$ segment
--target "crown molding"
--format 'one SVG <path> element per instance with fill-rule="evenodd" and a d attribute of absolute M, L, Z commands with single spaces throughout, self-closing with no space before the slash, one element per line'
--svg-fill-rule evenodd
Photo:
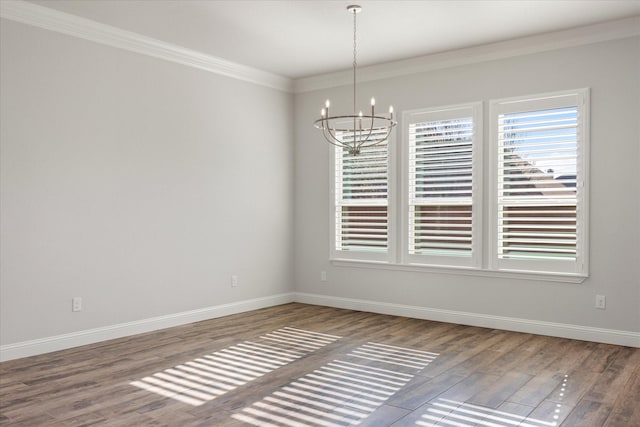
<path fill-rule="evenodd" d="M 505 41 L 450 51 L 403 60 L 358 68 L 358 82 L 372 81 L 403 76 L 441 69 L 519 56 L 619 39 L 632 37 L 640 35 L 640 15 L 628 18 L 612 21 Z M 297 79 L 293 83 L 293 93 L 301 93 L 351 84 L 353 80 L 352 69 Z"/>
<path fill-rule="evenodd" d="M 66 13 L 20 0 L 1 0 L 0 5 L 0 17 L 87 40 L 192 67 L 217 74 L 286 92 L 301 93 L 351 84 L 353 71 L 347 70 L 308 77 L 295 80 L 172 44 Z M 640 16 L 623 19 L 501 42 L 472 47 L 359 68 L 358 80 L 362 82 L 379 80 L 469 64 L 501 59 L 631 37 L 640 35 Z"/>
<path fill-rule="evenodd" d="M 220 75 L 287 92 L 292 92 L 292 80 L 285 77 L 209 55 L 142 35 L 34 4 L 21 0 L 1 0 L 0 5 L 0 17 L 10 20 L 57 32 L 106 45 L 192 67 Z"/>

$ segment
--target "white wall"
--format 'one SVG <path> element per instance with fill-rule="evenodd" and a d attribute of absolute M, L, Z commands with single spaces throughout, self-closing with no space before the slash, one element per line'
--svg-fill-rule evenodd
<path fill-rule="evenodd" d="M 375 95 L 378 106 L 393 104 L 400 118 L 404 110 L 485 100 L 485 117 L 489 99 L 587 87 L 591 87 L 591 170 L 590 277 L 581 284 L 557 283 L 526 280 L 357 268 L 333 265 L 329 261 L 329 156 L 331 149 L 311 123 L 318 117 L 325 98 L 330 98 L 334 112 L 351 111 L 350 86 L 297 94 L 295 101 L 295 138 L 296 142 L 295 171 L 295 246 L 296 250 L 295 277 L 297 292 L 323 296 L 306 299 L 339 304 L 343 298 L 427 308 L 435 312 L 444 310 L 490 317 L 495 316 L 619 331 L 630 331 L 637 341 L 640 330 L 640 133 L 640 39 L 636 37 L 431 71 L 359 84 L 359 102 L 366 107 L 369 97 Z M 598 310 L 593 307 L 596 293 L 607 296 L 607 310 Z M 327 270 L 328 282 L 320 282 L 321 270 Z M 400 143 L 401 131 L 396 131 L 396 143 Z"/>
<path fill-rule="evenodd" d="M 292 291 L 293 203 L 293 100 L 290 94 L 2 19 L 1 26 L 1 209 L 0 344 L 5 345 L 279 294 Z M 71 297 L 83 297 L 84 311 L 71 313 Z M 239 275 L 239 287 L 230 288 L 230 275 Z"/>

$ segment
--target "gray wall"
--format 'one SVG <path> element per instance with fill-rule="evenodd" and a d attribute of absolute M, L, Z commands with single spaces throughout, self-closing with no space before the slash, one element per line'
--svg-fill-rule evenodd
<path fill-rule="evenodd" d="M 378 106 L 393 104 L 399 118 L 404 110 L 479 101 L 484 101 L 486 118 L 490 99 L 586 87 L 591 87 L 590 277 L 581 284 L 560 283 L 495 277 L 484 277 L 337 266 L 329 262 L 329 163 L 330 147 L 310 124 L 317 118 L 325 98 L 331 98 L 333 111 L 351 108 L 350 87 L 343 87 L 298 94 L 295 99 L 296 180 L 295 199 L 295 279 L 297 292 L 340 298 L 347 298 L 477 314 L 583 326 L 588 327 L 640 332 L 640 131 L 640 39 L 636 37 L 479 63 L 359 84 L 360 105 L 366 106 L 370 96 L 376 96 Z M 598 310 L 593 307 L 596 293 L 607 296 L 607 310 Z M 485 156 L 488 152 L 488 126 L 485 126 Z M 328 282 L 320 282 L 321 270 L 327 271 Z M 394 143 L 400 143 L 401 133 L 398 129 Z"/>
<path fill-rule="evenodd" d="M 640 332 L 640 128 L 640 38 L 626 39 L 433 71 L 359 84 L 362 106 L 374 94 L 380 107 L 393 103 L 399 116 L 405 110 L 583 87 L 591 87 L 591 275 L 580 284 L 334 266 L 329 261 L 329 146 L 311 125 L 328 96 L 336 108 L 350 105 L 350 86 L 292 95 L 156 59 L 4 20 L 0 24 L 0 157 L 0 346 L 23 342 L 291 292 L 370 301 L 619 330 Z M 593 309 L 595 294 L 607 295 L 607 310 Z M 84 297 L 84 311 L 71 313 L 72 296 Z M 239 275 L 240 287 L 230 288 L 230 275 Z M 328 282 L 319 281 L 322 270 L 328 272 Z"/>
<path fill-rule="evenodd" d="M 292 291 L 293 224 L 293 99 L 289 94 L 164 61 L 8 21 L 1 20 L 1 209 L 0 344 L 8 344 L 134 321 Z M 71 297 L 83 297 L 84 311 L 71 313 Z M 230 288 L 230 275 L 239 275 L 239 287 Z"/>

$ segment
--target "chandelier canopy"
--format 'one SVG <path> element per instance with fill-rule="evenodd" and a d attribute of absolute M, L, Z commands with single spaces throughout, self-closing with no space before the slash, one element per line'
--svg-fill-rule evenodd
<path fill-rule="evenodd" d="M 353 113 L 349 115 L 330 116 L 330 101 L 326 100 L 325 107 L 321 109 L 321 117 L 313 123 L 315 127 L 322 130 L 325 138 L 329 143 L 347 149 L 351 155 L 358 155 L 362 148 L 368 147 L 384 143 L 389 138 L 391 131 L 397 122 L 393 120 L 393 107 L 389 106 L 389 116 L 375 114 L 375 98 L 371 98 L 370 114 L 356 113 L 356 79 L 357 61 L 356 57 L 357 49 L 356 15 L 363 9 L 358 5 L 351 5 L 346 8 L 353 16 Z"/>

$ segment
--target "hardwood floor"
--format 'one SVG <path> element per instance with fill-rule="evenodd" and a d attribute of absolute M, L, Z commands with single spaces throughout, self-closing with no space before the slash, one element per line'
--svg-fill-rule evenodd
<path fill-rule="evenodd" d="M 290 304 L 274 307 L 0 364 L 0 425 L 23 426 L 304 426 L 325 427 L 353 425 L 406 427 L 515 426 L 541 427 L 564 426 L 640 426 L 640 349 L 299 304 Z"/>

